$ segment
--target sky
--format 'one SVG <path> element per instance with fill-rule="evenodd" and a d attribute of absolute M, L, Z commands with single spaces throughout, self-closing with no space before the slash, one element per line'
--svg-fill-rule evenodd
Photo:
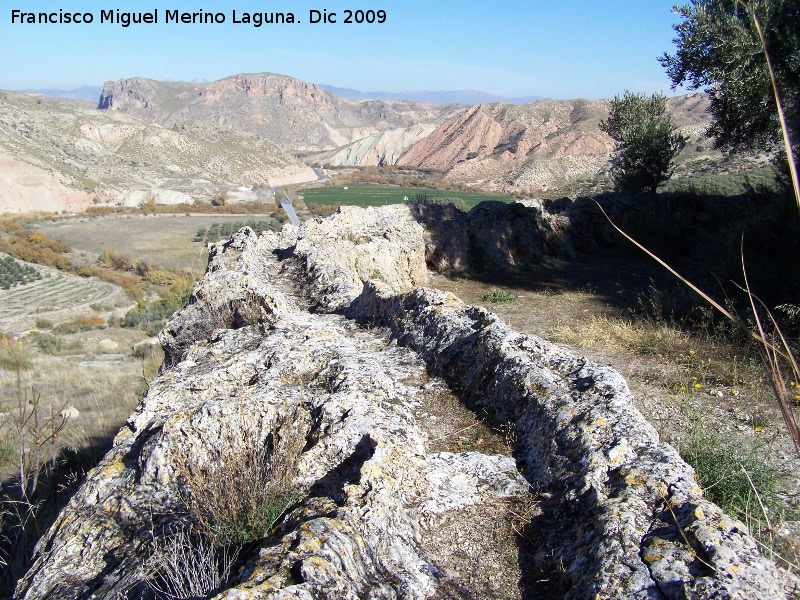
<path fill-rule="evenodd" d="M 672 26 L 680 20 L 670 9 L 677 0 L 521 0 L 486 2 L 446 0 L 260 0 L 206 1 L 108 0 L 104 3 L 91 0 L 0 0 L 0 41 L 4 58 L 0 74 L 0 89 L 76 88 L 85 85 L 100 86 L 106 81 L 134 77 L 184 81 L 220 79 L 237 73 L 274 72 L 311 82 L 367 91 L 478 90 L 509 97 L 536 95 L 559 99 L 612 97 L 627 89 L 635 92 L 676 94 L 656 57 L 674 50 Z M 31 13 L 92 13 L 92 24 L 12 23 L 12 10 Z M 130 24 L 101 23 L 101 11 L 138 13 L 158 11 L 159 23 Z M 165 23 L 167 10 L 185 12 L 222 13 L 225 23 Z M 238 21 L 244 21 L 244 13 L 292 12 L 297 23 L 271 24 L 234 23 L 234 10 Z M 347 10 L 374 11 L 374 23 L 344 23 Z M 310 23 L 311 10 L 336 14 L 336 23 Z M 379 11 L 385 12 L 385 22 L 378 23 Z"/>

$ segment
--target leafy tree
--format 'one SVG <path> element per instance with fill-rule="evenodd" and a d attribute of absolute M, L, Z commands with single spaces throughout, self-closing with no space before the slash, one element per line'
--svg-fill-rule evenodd
<path fill-rule="evenodd" d="M 600 129 L 612 137 L 617 143 L 617 155 L 613 161 L 612 178 L 618 189 L 634 192 L 644 190 L 655 192 L 659 184 L 669 179 L 674 171 L 674 158 L 683 148 L 687 140 L 683 135 L 674 132 L 671 119 L 666 114 L 666 96 L 654 93 L 650 98 L 643 94 L 636 94 L 626 91 L 621 99 L 618 95 L 611 101 L 611 108 L 608 118 L 600 122 Z"/>
<path fill-rule="evenodd" d="M 675 26 L 677 51 L 674 55 L 666 54 L 659 58 L 674 86 L 685 85 L 690 89 L 705 89 L 710 97 L 710 110 L 715 121 L 707 133 L 714 138 L 717 149 L 770 151 L 780 146 L 782 137 L 764 49 L 769 55 L 790 132 L 795 156 L 800 143 L 800 2 L 793 0 L 693 0 L 690 5 L 679 5 L 672 9 L 685 20 Z M 753 16 L 757 17 L 764 39 L 763 48 Z M 788 169 L 785 154 L 779 154 L 777 163 Z"/>

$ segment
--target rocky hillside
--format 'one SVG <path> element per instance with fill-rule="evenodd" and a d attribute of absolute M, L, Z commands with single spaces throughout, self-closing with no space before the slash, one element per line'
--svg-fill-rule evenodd
<path fill-rule="evenodd" d="M 279 185 L 318 179 L 312 170 L 285 153 L 270 141 L 248 132 L 208 128 L 201 132 L 168 128 L 124 114 L 101 111 L 63 100 L 3 92 L 0 96 L 0 159 L 5 167 L 0 178 L 0 211 L 59 210 L 82 207 L 94 200 L 124 202 L 129 199 L 137 203 L 149 193 L 162 203 L 191 202 L 212 197 L 221 186 L 246 185 Z"/>
<path fill-rule="evenodd" d="M 166 127 L 186 131 L 205 132 L 210 129 L 226 129 L 251 132 L 269 140 L 289 153 L 303 153 L 333 150 L 375 134 L 415 126 L 440 123 L 461 107 L 407 101 L 387 100 L 354 101 L 342 98 L 315 85 L 286 76 L 268 73 L 237 75 L 210 83 L 161 82 L 138 78 L 105 83 L 99 109 L 132 114 Z"/>
<path fill-rule="evenodd" d="M 397 163 L 402 165 L 448 171 L 448 179 L 465 183 L 480 183 L 491 189 L 512 189 L 532 192 L 545 191 L 566 181 L 595 177 L 608 168 L 608 153 L 614 149 L 614 141 L 599 129 L 599 122 L 608 115 L 609 104 L 607 100 L 588 101 L 579 99 L 571 101 L 544 100 L 527 105 L 483 104 L 470 107 L 442 124 L 430 135 L 413 145 Z M 668 100 L 668 111 L 679 129 L 693 140 L 694 148 L 699 143 L 708 148 L 708 142 L 697 141 L 710 122 L 707 114 L 708 100 L 704 94 L 691 94 Z M 689 153 L 681 158 L 690 159 Z"/>
<path fill-rule="evenodd" d="M 20 599 L 146 598 L 170 576 L 160 557 L 178 541 L 190 557 L 206 556 L 199 573 L 215 569 L 201 543 L 203 513 L 218 524 L 228 504 L 204 513 L 196 508 L 222 486 L 229 499 L 232 487 L 245 502 L 285 480 L 293 493 L 275 522 L 249 529 L 229 574 L 189 596 L 239 599 L 388 598 L 789 598 L 797 582 L 763 557 L 744 526 L 704 498 L 691 469 L 633 406 L 630 389 L 617 371 L 573 355 L 535 336 L 516 333 L 490 312 L 463 304 L 456 296 L 424 287 L 432 240 L 453 264 L 460 244 L 441 246 L 442 235 L 467 240 L 456 220 L 427 232 L 407 205 L 376 209 L 344 208 L 330 218 L 257 236 L 247 228 L 212 249 L 207 275 L 194 288 L 191 302 L 170 321 L 160 336 L 168 360 L 116 441 L 38 544 L 32 569 L 16 588 Z M 490 417 L 505 426 L 507 450 L 485 451 L 486 438 L 464 447 L 451 415 L 440 412 L 450 398 L 460 410 Z M 530 251 L 544 251 L 564 222 L 541 206 L 492 204 L 493 228 L 515 220 L 513 211 L 530 211 L 544 231 L 530 234 Z M 198 573 L 198 557 L 183 564 L 178 573 Z"/>
<path fill-rule="evenodd" d="M 609 154 L 614 148 L 614 141 L 599 129 L 599 122 L 608 115 L 609 100 L 590 101 L 579 99 L 568 101 L 543 100 L 523 105 L 501 103 L 479 104 L 461 110 L 434 128 L 430 123 L 422 127 L 406 127 L 368 136 L 334 151 L 307 154 L 305 160 L 310 163 L 350 166 L 396 165 L 444 171 L 448 180 L 497 191 L 535 194 L 576 183 L 602 179 L 609 170 Z M 690 94 L 668 100 L 668 112 L 680 130 L 690 138 L 689 146 L 678 158 L 679 169 L 687 172 L 722 156 L 702 134 L 711 122 L 707 114 L 708 100 L 704 94 Z"/>

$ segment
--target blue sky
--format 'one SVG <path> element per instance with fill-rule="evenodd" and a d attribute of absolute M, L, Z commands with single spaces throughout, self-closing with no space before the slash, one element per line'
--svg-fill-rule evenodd
<path fill-rule="evenodd" d="M 669 82 L 656 58 L 665 51 L 673 52 L 673 25 L 679 18 L 670 11 L 676 0 L 518 0 L 504 2 L 388 0 L 274 0 L 250 1 L 178 0 L 174 2 L 109 0 L 105 3 L 87 0 L 28 1 L 3 0 L 0 31 L 4 60 L 0 75 L 0 89 L 71 88 L 135 76 L 166 80 L 214 80 L 238 73 L 268 71 L 294 76 L 307 81 L 370 91 L 440 90 L 473 89 L 509 96 L 537 95 L 563 99 L 610 97 L 624 90 L 671 93 Z M 92 12 L 95 21 L 88 25 L 48 24 L 11 24 L 13 8 L 30 12 Z M 128 26 L 100 22 L 100 11 L 118 8 L 122 11 L 145 12 L 158 8 L 160 23 Z M 293 12 L 300 23 L 256 26 L 232 23 L 232 10 L 241 18 L 243 12 Z M 225 24 L 164 24 L 165 10 L 200 11 L 224 13 Z M 385 24 L 342 24 L 347 9 L 385 10 Z M 308 22 L 310 9 L 338 13 L 338 24 L 312 24 Z"/>

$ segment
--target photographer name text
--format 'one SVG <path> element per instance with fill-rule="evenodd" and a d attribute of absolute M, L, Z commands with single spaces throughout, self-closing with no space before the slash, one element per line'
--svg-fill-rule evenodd
<path fill-rule="evenodd" d="M 264 25 L 296 24 L 301 23 L 333 25 L 384 24 L 388 18 L 386 10 L 362 10 L 338 9 L 334 11 L 322 8 L 309 10 L 307 16 L 288 12 L 244 12 L 233 9 L 230 13 L 205 11 L 187 12 L 178 10 L 156 9 L 145 12 L 128 12 L 117 9 L 100 10 L 98 15 L 93 12 L 72 12 L 64 9 L 48 12 L 31 12 L 15 9 L 11 10 L 11 25 L 82 25 L 95 23 L 117 25 L 126 28 L 132 26 L 160 24 L 210 25 L 230 23 L 260 27 Z"/>

